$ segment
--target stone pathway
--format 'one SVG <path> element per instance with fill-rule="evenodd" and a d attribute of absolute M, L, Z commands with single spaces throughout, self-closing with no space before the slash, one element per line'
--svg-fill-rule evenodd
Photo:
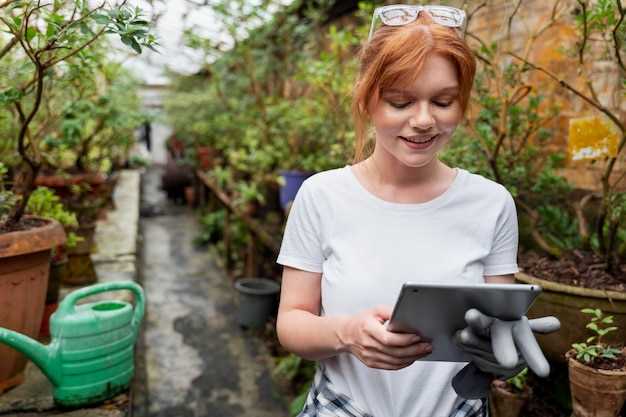
<path fill-rule="evenodd" d="M 215 265 L 206 249 L 194 249 L 192 242 L 198 230 L 195 215 L 187 208 L 174 206 L 166 201 L 163 193 L 158 189 L 160 172 L 156 167 L 144 174 L 141 228 L 142 241 L 140 251 L 139 271 L 148 299 L 148 306 L 143 339 L 138 350 L 138 374 L 134 392 L 134 415 L 140 417 L 235 417 L 287 417 L 286 407 L 270 379 L 269 356 L 261 340 L 241 330 L 236 323 L 236 293 L 228 279 Z"/>

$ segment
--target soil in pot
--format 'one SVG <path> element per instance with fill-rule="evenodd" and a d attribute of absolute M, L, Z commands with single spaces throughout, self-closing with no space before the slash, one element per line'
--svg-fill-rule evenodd
<path fill-rule="evenodd" d="M 618 416 L 626 399 L 626 349 L 623 349 L 617 360 L 609 360 L 603 359 L 595 360 L 587 365 L 582 363 L 575 359 L 575 353 L 572 349 L 566 355 L 568 361 L 570 386 L 572 397 L 573 417 L 614 417 Z"/>
<path fill-rule="evenodd" d="M 528 316 L 532 318 L 553 315 L 561 321 L 561 331 L 546 335 L 538 335 L 537 338 L 546 356 L 554 362 L 566 363 L 564 354 L 571 348 L 572 343 L 588 338 L 586 326 L 588 318 L 579 310 L 585 308 L 599 308 L 608 315 L 612 315 L 619 330 L 608 335 L 605 341 L 609 343 L 619 343 L 626 340 L 626 273 L 623 269 L 626 265 L 622 265 L 622 273 L 615 275 L 607 273 L 603 260 L 596 254 L 576 250 L 559 259 L 550 259 L 531 251 L 520 252 L 519 262 L 523 272 L 516 275 L 517 280 L 524 283 L 539 285 L 543 288 L 543 292 L 537 299 L 529 311 Z"/>
<path fill-rule="evenodd" d="M 527 386 L 524 387 L 524 391 L 518 391 L 508 383 L 504 381 L 496 379 L 492 383 L 489 395 L 489 399 L 490 415 L 493 417 L 517 417 L 521 415 L 521 412 L 528 401 L 532 393 L 531 389 Z"/>
<path fill-rule="evenodd" d="M 524 272 L 537 278 L 572 286 L 620 292 L 626 292 L 626 264 L 621 266 L 621 272 L 616 276 L 608 273 L 605 269 L 604 260 L 594 253 L 576 250 L 566 255 L 561 259 L 549 259 L 531 251 L 520 253 L 520 266 Z"/>

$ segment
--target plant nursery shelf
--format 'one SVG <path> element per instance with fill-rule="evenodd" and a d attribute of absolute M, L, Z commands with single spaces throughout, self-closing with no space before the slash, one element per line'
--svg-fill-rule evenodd
<path fill-rule="evenodd" d="M 254 219 L 233 204 L 232 200 L 207 174 L 197 170 L 196 174 L 203 184 L 209 188 L 228 210 L 241 219 L 258 238 L 261 243 L 276 254 L 278 254 L 280 249 L 280 243 L 273 238 L 271 234 L 267 231 Z"/>

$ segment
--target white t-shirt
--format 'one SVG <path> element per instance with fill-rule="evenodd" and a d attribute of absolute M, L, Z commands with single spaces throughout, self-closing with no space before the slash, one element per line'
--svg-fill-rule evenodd
<path fill-rule="evenodd" d="M 393 306 L 404 282 L 483 283 L 485 275 L 503 275 L 517 272 L 518 227 L 514 201 L 504 186 L 459 168 L 451 186 L 441 195 L 427 202 L 418 204 L 394 203 L 377 198 L 361 185 L 349 166 L 316 174 L 305 181 L 295 199 L 286 226 L 277 263 L 302 270 L 321 273 L 321 315 L 352 315 L 381 304 Z M 419 361 L 399 371 L 388 371 L 369 368 L 348 352 L 322 361 L 327 376 L 339 392 L 353 399 L 360 408 L 376 417 L 445 417 L 450 413 L 457 398 L 450 380 L 465 364 Z"/>

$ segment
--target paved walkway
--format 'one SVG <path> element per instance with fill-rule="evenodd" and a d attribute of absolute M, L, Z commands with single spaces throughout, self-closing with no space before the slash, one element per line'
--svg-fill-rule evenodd
<path fill-rule="evenodd" d="M 138 376 L 134 391 L 134 416 L 141 417 L 236 417 L 287 417 L 286 408 L 271 381 L 269 359 L 264 345 L 258 338 L 241 330 L 236 323 L 236 293 L 228 279 L 215 265 L 206 249 L 195 249 L 191 243 L 198 231 L 195 215 L 186 207 L 176 207 L 165 201 L 164 194 L 158 190 L 160 172 L 153 167 L 144 176 L 141 228 L 142 242 L 140 252 L 139 270 L 148 299 L 147 318 L 144 329 L 144 338 L 139 350 Z"/>

